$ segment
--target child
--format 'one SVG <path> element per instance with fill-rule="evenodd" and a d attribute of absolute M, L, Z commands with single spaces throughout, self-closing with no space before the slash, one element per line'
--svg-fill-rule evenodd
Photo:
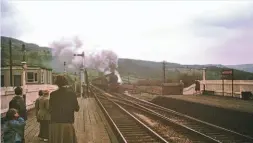
<path fill-rule="evenodd" d="M 25 122 L 23 118 L 19 116 L 18 111 L 15 109 L 12 108 L 8 110 L 6 114 L 6 122 L 4 126 L 4 138 L 3 136 L 4 143 L 22 143 L 23 138 L 22 137 L 24 136 L 24 132 Z"/>

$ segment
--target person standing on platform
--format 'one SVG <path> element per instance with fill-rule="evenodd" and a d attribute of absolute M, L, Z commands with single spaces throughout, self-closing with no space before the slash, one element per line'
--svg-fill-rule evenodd
<path fill-rule="evenodd" d="M 57 75 L 55 83 L 59 88 L 55 91 L 51 92 L 49 102 L 49 107 L 51 115 L 51 122 L 49 132 L 49 143 L 77 143 L 77 140 L 74 127 L 73 125 L 74 121 L 74 112 L 78 112 L 79 110 L 79 105 L 75 93 L 65 86 L 69 84 L 64 76 L 58 76 Z"/>
<path fill-rule="evenodd" d="M 87 69 L 85 69 L 85 76 L 86 90 L 86 97 L 89 97 L 89 83 L 88 76 Z"/>
<path fill-rule="evenodd" d="M 40 96 L 36 99 L 35 104 L 35 110 L 36 114 L 37 122 L 41 122 L 40 121 L 38 117 L 39 105 L 39 100 L 43 95 L 43 91 L 41 90 L 40 89 L 38 95 Z M 38 137 L 42 136 L 40 135 L 40 133 L 41 135 L 40 131 Z M 40 128 L 41 128 L 41 127 L 40 126 Z"/>
<path fill-rule="evenodd" d="M 45 90 L 42 97 L 40 98 L 39 99 L 39 108 L 38 112 L 37 117 L 40 123 L 40 130 L 39 137 L 44 141 L 48 141 L 49 135 L 49 125 L 50 121 L 49 104 L 49 91 L 47 90 Z"/>
<path fill-rule="evenodd" d="M 183 94 L 184 84 L 182 80 L 180 80 L 180 86 L 181 86 L 180 90 L 180 94 L 184 95 Z"/>
<path fill-rule="evenodd" d="M 24 96 L 22 96 L 23 92 L 23 89 L 19 86 L 17 87 L 16 87 L 14 91 L 15 91 L 15 95 L 17 95 L 13 97 L 13 98 L 9 103 L 9 109 L 13 108 L 16 109 L 20 117 L 22 117 L 26 122 L 27 118 L 27 114 L 26 105 L 24 98 Z M 25 143 L 25 140 L 24 133 L 22 137 L 21 136 L 22 140 L 22 143 Z M 25 129 L 25 127 L 23 127 L 23 132 Z"/>
<path fill-rule="evenodd" d="M 196 95 L 200 93 L 200 82 L 197 80 L 195 80 L 195 91 Z"/>
<path fill-rule="evenodd" d="M 39 107 L 39 100 L 43 95 L 43 91 L 41 90 L 40 89 L 38 95 L 40 96 L 36 99 L 35 103 L 35 107 L 36 117 L 38 117 L 38 116 L 36 115 L 38 115 Z M 37 118 L 38 123 L 39 122 L 38 118 Z"/>

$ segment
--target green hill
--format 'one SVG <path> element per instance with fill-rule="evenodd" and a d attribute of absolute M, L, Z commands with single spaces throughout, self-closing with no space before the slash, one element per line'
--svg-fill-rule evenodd
<path fill-rule="evenodd" d="M 121 75 L 125 75 L 129 74 L 136 77 L 145 78 L 153 78 L 162 79 L 163 72 L 162 71 L 162 62 L 144 61 L 140 60 L 128 59 L 119 59 L 119 71 Z M 173 63 L 166 62 L 166 77 L 169 78 L 175 78 L 176 76 L 180 78 L 182 76 L 187 74 L 188 75 L 194 75 L 199 78 L 202 79 L 201 75 L 202 73 L 202 68 L 205 67 L 206 69 L 206 78 L 209 80 L 216 80 L 221 79 L 221 78 L 220 74 L 223 69 L 227 69 L 227 67 L 221 65 L 215 66 L 217 65 L 184 65 Z M 237 80 L 253 80 L 253 73 L 238 70 L 234 69 L 234 79 Z"/>
<path fill-rule="evenodd" d="M 245 71 L 253 73 L 253 64 L 242 64 L 240 65 L 226 65 L 227 67 L 236 69 Z"/>
<path fill-rule="evenodd" d="M 35 44 L 27 43 L 25 43 L 26 53 L 26 60 L 28 65 L 34 65 L 43 67 L 48 68 L 52 68 L 51 62 L 52 60 L 52 52 L 50 48 L 45 47 L 41 47 Z M 23 58 L 22 45 L 25 42 L 12 38 L 10 38 L 1 36 L 1 66 L 4 66 L 9 65 L 10 60 L 9 59 L 10 55 L 9 50 L 9 40 L 11 40 L 12 44 L 12 53 L 13 65 L 21 65 L 21 62 Z"/>

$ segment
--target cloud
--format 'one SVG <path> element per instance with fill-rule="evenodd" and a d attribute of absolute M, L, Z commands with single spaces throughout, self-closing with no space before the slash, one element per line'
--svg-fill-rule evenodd
<path fill-rule="evenodd" d="M 17 7 L 26 17 L 36 30 L 30 33 L 26 32 L 25 36 L 22 36 L 22 40 L 44 45 L 61 37 L 77 35 L 85 37 L 82 46 L 78 52 L 82 52 L 83 50 L 96 48 L 109 49 L 116 52 L 119 57 L 131 58 L 160 61 L 165 60 L 169 62 L 177 62 L 187 64 L 193 64 L 220 63 L 224 64 L 244 62 L 250 62 L 250 60 L 238 60 L 238 56 L 231 56 L 225 52 L 229 51 L 231 55 L 238 53 L 238 48 L 243 49 L 238 45 L 243 45 L 246 51 L 250 51 L 251 33 L 251 13 L 252 5 L 247 2 L 214 1 L 210 2 L 190 2 L 182 1 L 178 2 L 172 1 L 158 1 L 143 2 L 139 1 L 123 2 L 80 2 L 51 2 L 45 1 L 27 2 L 20 2 L 16 1 Z M 237 45 L 235 41 L 244 42 Z M 232 50 L 227 50 L 230 46 Z M 81 42 L 76 41 L 77 45 Z"/>
<path fill-rule="evenodd" d="M 230 15 L 225 18 L 217 18 L 210 16 L 211 17 L 206 16 L 205 18 L 199 19 L 197 20 L 197 24 L 198 28 L 195 28 L 195 35 L 200 37 L 204 37 L 215 40 L 216 44 L 209 47 L 206 52 L 207 54 L 205 55 L 207 59 L 210 58 L 212 62 L 217 64 L 221 63 L 226 64 L 238 64 L 253 63 L 252 52 L 253 54 L 253 4 L 250 4 L 245 7 L 241 7 L 241 9 L 236 10 Z"/>
<path fill-rule="evenodd" d="M 24 20 L 20 14 L 19 13 L 19 12 L 14 5 L 10 2 L 6 0 L 1 0 L 1 36 L 16 37 L 18 37 L 22 35 L 22 34 L 25 30 L 24 28 L 26 27 L 25 24 Z"/>

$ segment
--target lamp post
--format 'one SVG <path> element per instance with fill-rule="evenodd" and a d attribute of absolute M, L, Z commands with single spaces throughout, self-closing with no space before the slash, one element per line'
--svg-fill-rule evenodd
<path fill-rule="evenodd" d="M 26 71 L 27 67 L 26 58 L 26 53 L 25 44 L 22 44 L 22 48 L 23 58 L 21 63 L 22 65 L 22 73 L 23 81 L 22 79 L 23 93 L 24 91 L 23 96 L 26 104 L 26 91 L 27 93 L 26 84 Z"/>
<path fill-rule="evenodd" d="M 13 66 L 12 57 L 12 42 L 13 41 L 9 40 L 9 53 L 10 57 L 9 55 L 10 60 L 9 58 L 10 62 L 9 60 L 10 64 L 9 62 L 10 66 L 9 64 L 10 68 L 10 86 L 13 86 L 12 73 L 12 64 Z"/>
<path fill-rule="evenodd" d="M 206 79 L 206 68 L 204 68 L 202 69 L 203 73 L 202 75 L 203 77 L 203 91 L 205 91 Z"/>
<path fill-rule="evenodd" d="M 81 53 L 83 54 L 74 54 L 74 56 L 78 56 L 82 57 L 82 65 L 80 69 L 80 90 L 81 96 L 83 96 L 82 93 L 83 95 L 83 90 L 84 76 L 84 55 L 85 57 L 84 52 Z"/>

